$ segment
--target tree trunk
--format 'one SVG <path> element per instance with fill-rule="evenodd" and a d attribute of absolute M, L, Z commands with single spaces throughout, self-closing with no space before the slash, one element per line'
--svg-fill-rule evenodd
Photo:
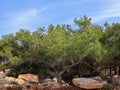
<path fill-rule="evenodd" d="M 80 64 L 81 62 L 81 60 L 79 60 L 79 61 L 71 65 L 69 65 L 60 72 L 60 74 L 61 76 L 64 72 L 73 67 Z"/>
<path fill-rule="evenodd" d="M 55 72 L 55 76 L 57 79 L 58 83 L 61 83 L 62 79 L 62 76 L 60 72 L 59 74 L 59 72 L 56 68 L 52 66 L 52 67 Z"/>
<path fill-rule="evenodd" d="M 118 75 L 120 75 L 120 64 L 119 66 Z"/>
<path fill-rule="evenodd" d="M 112 68 L 111 67 L 109 68 L 110 72 L 109 73 L 111 77 L 112 75 Z"/>
<path fill-rule="evenodd" d="M 117 75 L 117 67 L 114 67 L 114 74 Z"/>
<path fill-rule="evenodd" d="M 60 71 L 56 69 L 58 68 L 56 68 L 51 64 L 49 64 L 53 69 L 55 72 L 55 76 L 60 84 L 61 82 L 62 84 L 62 75 L 69 69 L 75 66 L 80 64 L 81 62 L 81 60 L 79 60 L 79 61 L 70 65 L 66 66 L 67 67 L 63 69 Z M 48 63 L 47 62 L 47 64 L 48 64 Z"/>
<path fill-rule="evenodd" d="M 59 83 L 62 84 L 62 75 L 60 73 L 56 73 L 56 77 Z"/>

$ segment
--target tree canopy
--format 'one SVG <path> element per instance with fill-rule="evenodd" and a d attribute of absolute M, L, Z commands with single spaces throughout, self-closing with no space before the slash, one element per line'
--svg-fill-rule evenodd
<path fill-rule="evenodd" d="M 11 68 L 11 75 L 16 76 L 21 73 L 27 73 L 29 72 L 37 74 L 42 78 L 49 77 L 53 77 L 55 76 L 60 80 L 68 75 L 73 77 L 74 76 L 79 74 L 81 76 L 83 70 L 79 70 L 81 66 L 88 69 L 93 70 L 95 70 L 100 73 L 103 68 L 106 67 L 106 63 L 109 64 L 113 63 L 117 66 L 119 67 L 120 65 L 120 23 L 115 23 L 111 24 L 111 25 L 106 22 L 105 22 L 104 26 L 95 25 L 91 23 L 91 19 L 86 16 L 82 18 L 78 19 L 74 18 L 74 22 L 78 27 L 77 29 L 68 25 L 64 24 L 60 25 L 49 25 L 47 29 L 45 27 L 41 27 L 36 30 L 36 31 L 32 32 L 28 31 L 30 30 L 20 29 L 20 31 L 15 34 L 4 35 L 0 41 L 0 58 L 1 66 L 6 66 L 0 69 Z M 92 72 L 88 72 L 89 76 Z M 120 74 L 120 67 L 119 70 L 118 74 Z M 78 67 L 77 71 L 74 69 Z M 93 76 L 96 73 L 92 73 Z M 75 71 L 79 73 L 77 73 L 73 72 Z"/>

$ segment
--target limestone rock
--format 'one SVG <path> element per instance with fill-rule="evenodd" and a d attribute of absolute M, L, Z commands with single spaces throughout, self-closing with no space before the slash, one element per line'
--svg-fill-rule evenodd
<path fill-rule="evenodd" d="M 2 79 L 6 77 L 6 74 L 4 72 L 0 71 L 0 79 Z"/>
<path fill-rule="evenodd" d="M 21 79 L 25 81 L 36 83 L 38 82 L 38 76 L 33 74 L 22 74 L 18 76 L 18 79 Z"/>
<path fill-rule="evenodd" d="M 92 77 L 92 79 L 99 81 L 103 81 L 101 77 L 99 76 L 95 76 L 97 77 Z"/>
<path fill-rule="evenodd" d="M 112 79 L 112 81 L 113 85 L 117 85 L 120 86 L 120 76 L 116 75 L 114 75 Z"/>
<path fill-rule="evenodd" d="M 14 81 L 19 85 L 21 85 L 25 83 L 26 81 L 20 78 L 18 78 Z"/>
<path fill-rule="evenodd" d="M 74 85 L 84 89 L 99 89 L 103 88 L 103 84 L 100 82 L 91 78 L 74 78 L 73 81 L 72 81 Z"/>
<path fill-rule="evenodd" d="M 12 77 L 7 77 L 7 75 L 4 79 L 8 82 L 13 83 L 15 83 L 16 78 Z"/>
<path fill-rule="evenodd" d="M 43 80 L 44 83 L 48 82 L 52 82 L 53 81 L 49 78 L 47 78 Z"/>
<path fill-rule="evenodd" d="M 57 78 L 55 77 L 52 79 L 54 83 L 58 83 Z"/>
<path fill-rule="evenodd" d="M 53 78 L 52 80 L 48 78 L 46 79 L 44 79 L 42 83 L 39 83 L 38 87 L 41 88 L 60 88 L 62 86 L 57 82 L 57 78 Z"/>

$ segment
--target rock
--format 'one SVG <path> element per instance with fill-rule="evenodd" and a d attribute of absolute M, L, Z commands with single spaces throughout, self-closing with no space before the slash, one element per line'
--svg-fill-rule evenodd
<path fill-rule="evenodd" d="M 102 81 L 100 82 L 104 85 L 107 85 L 108 84 L 107 81 Z"/>
<path fill-rule="evenodd" d="M 71 86 L 67 83 L 64 83 L 60 86 L 63 87 L 68 87 Z"/>
<path fill-rule="evenodd" d="M 120 86 L 116 86 L 115 85 L 114 90 L 120 90 Z"/>
<path fill-rule="evenodd" d="M 41 88 L 60 88 L 61 86 L 57 81 L 56 77 L 55 79 L 54 77 L 52 80 L 48 78 L 44 80 L 43 81 L 43 82 L 38 84 L 38 87 Z"/>
<path fill-rule="evenodd" d="M 114 75 L 113 78 L 118 78 L 119 76 L 118 75 Z"/>
<path fill-rule="evenodd" d="M 2 79 L 6 77 L 6 74 L 5 73 L 1 71 L 0 74 L 0 79 Z"/>
<path fill-rule="evenodd" d="M 33 74 L 22 74 L 18 76 L 18 79 L 21 79 L 25 81 L 36 83 L 38 82 L 38 76 Z"/>
<path fill-rule="evenodd" d="M 34 87 L 36 85 L 34 84 L 29 82 L 19 78 L 15 80 L 16 83 L 23 88 L 30 87 Z"/>
<path fill-rule="evenodd" d="M 101 77 L 99 76 L 95 76 L 97 77 L 92 77 L 92 79 L 99 81 L 103 81 Z"/>
<path fill-rule="evenodd" d="M 15 81 L 17 84 L 24 88 L 27 87 L 33 87 L 37 86 L 38 78 L 38 76 L 33 74 L 23 74 L 19 75 L 17 79 Z"/>
<path fill-rule="evenodd" d="M 50 83 L 53 85 L 50 87 L 55 88 L 60 88 L 62 86 L 58 83 L 54 82 Z"/>
<path fill-rule="evenodd" d="M 55 77 L 51 80 L 54 80 L 50 83 L 52 84 L 52 88 L 60 88 L 61 86 L 58 82 L 57 78 Z"/>
<path fill-rule="evenodd" d="M 54 83 L 58 83 L 57 78 L 55 77 L 52 79 Z"/>
<path fill-rule="evenodd" d="M 4 79 L 8 82 L 11 83 L 15 83 L 16 78 L 12 77 L 7 77 L 7 75 Z"/>
<path fill-rule="evenodd" d="M 6 75 L 10 72 L 11 69 L 5 69 L 4 72 Z"/>
<path fill-rule="evenodd" d="M 10 69 L 6 69 L 2 71 L 0 71 L 0 78 L 4 78 L 10 71 Z"/>
<path fill-rule="evenodd" d="M 20 78 L 18 78 L 14 81 L 19 85 L 21 85 L 26 83 L 26 81 Z"/>
<path fill-rule="evenodd" d="M 112 79 L 112 81 L 113 85 L 117 85 L 120 86 L 120 76 L 116 75 L 114 75 Z"/>
<path fill-rule="evenodd" d="M 52 82 L 53 81 L 49 78 L 47 78 L 43 80 L 44 83 L 48 82 Z"/>
<path fill-rule="evenodd" d="M 40 88 L 47 88 L 52 86 L 52 84 L 50 83 L 45 82 L 47 83 L 39 83 L 38 86 Z"/>
<path fill-rule="evenodd" d="M 95 80 L 91 78 L 74 78 L 73 81 L 72 81 L 74 85 L 84 89 L 99 89 L 103 88 L 103 84 L 99 81 Z"/>

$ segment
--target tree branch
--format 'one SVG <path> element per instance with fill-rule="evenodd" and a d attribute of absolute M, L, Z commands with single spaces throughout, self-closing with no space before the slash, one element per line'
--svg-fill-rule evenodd
<path fill-rule="evenodd" d="M 69 65 L 58 74 L 61 75 L 64 73 L 64 72 L 73 67 L 80 64 L 82 60 L 79 60 L 79 61 L 71 65 Z"/>

